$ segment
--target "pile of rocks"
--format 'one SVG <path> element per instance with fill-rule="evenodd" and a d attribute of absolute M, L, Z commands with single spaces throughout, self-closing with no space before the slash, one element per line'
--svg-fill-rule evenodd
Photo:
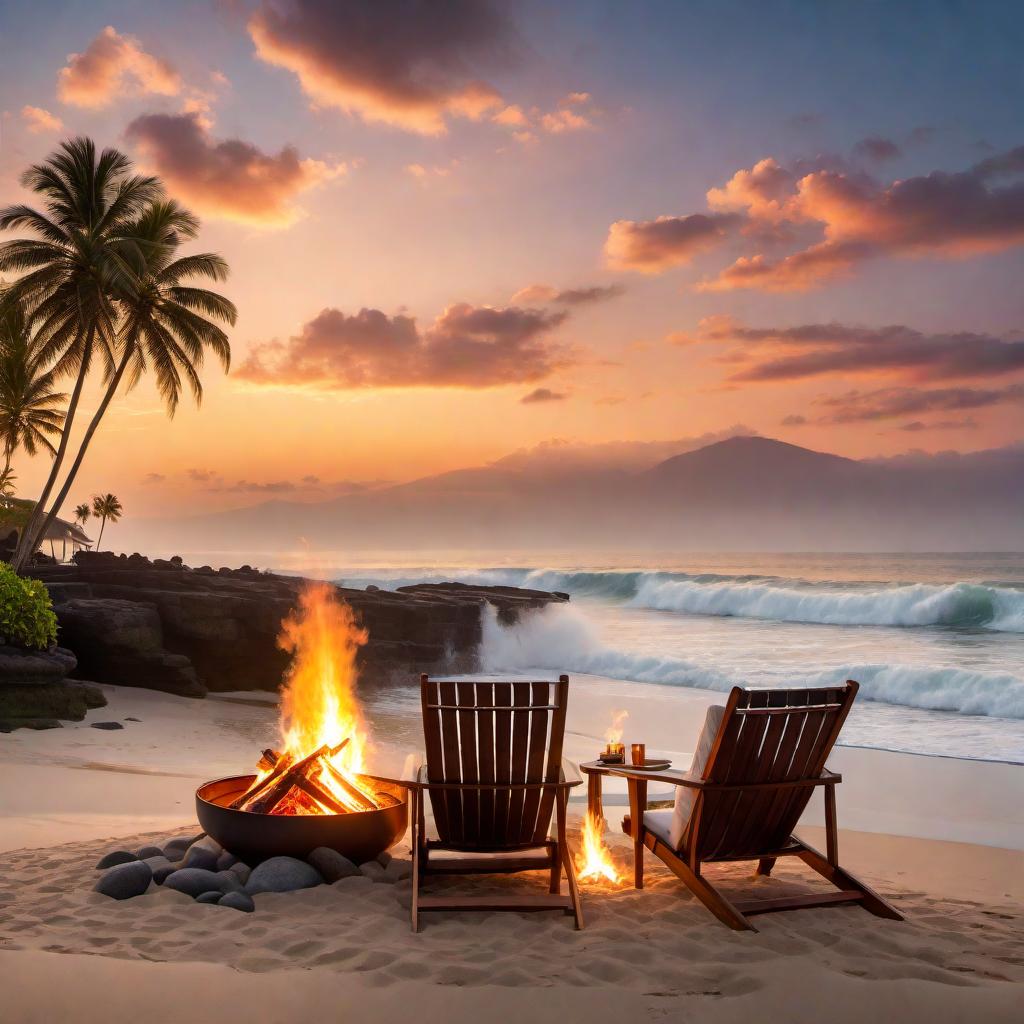
<path fill-rule="evenodd" d="M 395 858 L 385 852 L 373 861 L 357 865 L 335 850 L 323 847 L 312 851 L 305 860 L 285 856 L 273 857 L 252 868 L 239 860 L 209 836 L 202 835 L 172 839 L 162 846 L 148 845 L 135 851 L 115 850 L 102 857 L 95 867 L 103 872 L 93 890 L 115 899 L 122 900 L 144 895 L 155 885 L 180 892 L 191 897 L 198 903 L 214 904 L 245 912 L 255 911 L 254 895 L 266 892 L 288 892 L 336 882 L 352 876 L 361 875 L 379 883 L 396 883 L 411 876 L 411 864 L 407 859 Z"/>
<path fill-rule="evenodd" d="M 186 696 L 202 696 L 209 690 L 277 690 L 291 659 L 278 645 L 282 619 L 294 609 L 299 593 L 310 581 L 260 572 L 247 565 L 238 569 L 186 566 L 180 558 L 151 560 L 139 554 L 77 552 L 74 565 L 34 566 L 30 573 L 47 584 L 58 620 L 61 643 L 73 650 L 79 663 L 74 675 L 106 684 L 144 686 Z M 444 673 L 479 671 L 484 608 L 492 607 L 506 625 L 533 610 L 568 600 L 568 595 L 513 588 L 439 584 L 408 587 L 393 591 L 336 587 L 338 597 L 348 603 L 370 636 L 357 655 L 362 682 L 409 682 L 421 672 Z"/>

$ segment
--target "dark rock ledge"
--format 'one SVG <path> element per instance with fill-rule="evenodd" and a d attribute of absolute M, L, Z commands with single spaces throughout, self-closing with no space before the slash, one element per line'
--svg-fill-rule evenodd
<path fill-rule="evenodd" d="M 188 568 L 178 559 L 152 561 L 140 555 L 79 552 L 75 566 L 34 566 L 31 574 L 47 583 L 59 624 L 59 642 L 78 657 L 73 675 L 104 683 L 146 687 L 194 697 L 213 691 L 278 689 L 289 657 L 276 646 L 282 620 L 294 607 L 304 579 L 259 572 L 247 566 L 238 569 Z M 352 607 L 371 637 L 358 656 L 363 680 L 369 683 L 409 680 L 419 673 L 471 672 L 478 669 L 483 606 L 493 605 L 502 623 L 514 623 L 524 611 L 567 600 L 569 595 L 505 587 L 485 587 L 448 583 L 403 587 L 397 592 L 335 588 Z"/>

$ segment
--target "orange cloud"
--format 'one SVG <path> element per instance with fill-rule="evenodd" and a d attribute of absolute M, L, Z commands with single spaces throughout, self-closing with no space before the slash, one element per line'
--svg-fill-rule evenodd
<path fill-rule="evenodd" d="M 624 293 L 624 287 L 617 284 L 606 286 L 588 286 L 566 289 L 558 289 L 550 285 L 542 284 L 534 284 L 521 289 L 512 296 L 512 303 L 552 303 L 570 306 L 582 305 L 614 298 Z"/>
<path fill-rule="evenodd" d="M 28 131 L 33 134 L 37 134 L 45 132 L 60 132 L 63 128 L 63 122 L 59 117 L 42 108 L 27 105 L 22 108 L 21 115 Z"/>
<path fill-rule="evenodd" d="M 84 52 L 69 55 L 67 64 L 58 74 L 57 93 L 60 100 L 71 105 L 90 108 L 100 108 L 108 105 L 116 98 L 127 93 L 172 96 L 181 93 L 182 81 L 176 69 L 168 62 L 146 52 L 136 37 L 120 34 L 111 26 L 107 26 L 92 41 Z"/>
<path fill-rule="evenodd" d="M 201 112 L 143 115 L 129 125 L 126 135 L 139 149 L 143 157 L 181 199 L 208 216 L 261 226 L 288 226 L 302 214 L 293 204 L 299 194 L 346 171 L 345 165 L 331 165 L 319 160 L 300 158 L 294 147 L 286 146 L 275 155 L 266 154 L 250 143 L 236 139 L 214 141 Z"/>
<path fill-rule="evenodd" d="M 321 3 L 316 0 L 292 0 L 287 5 L 271 0 L 261 3 L 248 22 L 248 30 L 260 59 L 295 73 L 304 91 L 316 105 L 334 107 L 369 120 L 428 135 L 444 134 L 448 116 L 478 119 L 503 103 L 497 90 L 474 73 L 474 68 L 490 66 L 509 57 L 512 29 L 494 4 L 467 0 L 433 0 L 428 4 L 406 5 L 399 16 L 386 4 Z"/>
<path fill-rule="evenodd" d="M 770 157 L 735 173 L 724 186 L 707 191 L 708 214 L 662 217 L 646 222 L 618 221 L 611 226 L 605 250 L 611 264 L 654 274 L 690 261 L 694 253 L 717 243 L 731 226 L 749 250 L 717 275 L 696 285 L 699 291 L 726 291 L 745 288 L 779 292 L 807 290 L 848 274 L 872 258 L 923 256 L 961 257 L 1004 250 L 1024 243 L 1024 147 L 1017 147 L 957 173 L 934 172 L 881 184 L 861 171 L 850 171 L 839 158 L 822 158 L 809 165 L 783 166 Z M 896 155 L 883 139 L 865 139 L 856 150 L 877 160 Z M 768 243 L 779 245 L 799 240 L 804 246 L 779 258 L 751 249 Z M 810 231 L 819 232 L 819 238 L 807 240 Z"/>
<path fill-rule="evenodd" d="M 443 387 L 482 388 L 539 381 L 570 362 L 565 350 L 547 339 L 568 315 L 512 306 L 500 308 L 459 303 L 448 307 L 426 330 L 421 331 L 414 318 L 400 314 L 392 317 L 379 310 L 365 308 L 353 315 L 328 307 L 304 325 L 300 333 L 283 342 L 276 340 L 255 345 L 235 376 L 262 385 L 307 386 L 331 390 L 364 388 Z"/>
<path fill-rule="evenodd" d="M 611 225 L 604 249 L 606 260 L 611 267 L 650 273 L 659 273 L 672 267 L 687 264 L 699 253 L 716 245 L 726 237 L 726 231 L 738 221 L 734 214 L 693 214 L 688 216 L 662 216 L 650 221 L 618 220 Z"/>
<path fill-rule="evenodd" d="M 892 374 L 915 380 L 950 380 L 1011 375 L 1024 372 L 1024 340 L 970 332 L 928 334 L 900 324 L 874 328 L 832 322 L 782 327 L 748 327 L 726 315 L 702 319 L 697 329 L 697 340 L 740 345 L 740 349 L 727 354 L 725 361 L 746 363 L 729 380 L 750 382 L 806 379 L 823 375 Z"/>

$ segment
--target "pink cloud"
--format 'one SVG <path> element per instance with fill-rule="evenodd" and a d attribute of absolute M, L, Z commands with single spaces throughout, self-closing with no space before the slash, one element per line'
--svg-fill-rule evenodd
<path fill-rule="evenodd" d="M 882 184 L 860 171 L 851 171 L 842 159 L 830 156 L 787 167 L 770 157 L 737 172 L 721 187 L 710 189 L 706 196 L 709 213 L 660 217 L 646 222 L 616 221 L 611 227 L 605 249 L 609 262 L 622 268 L 655 273 L 689 262 L 694 253 L 735 236 L 745 250 L 728 266 L 696 287 L 704 291 L 728 291 L 747 288 L 778 292 L 806 290 L 849 275 L 867 260 L 885 257 L 933 257 L 956 258 L 1001 251 L 1024 243 L 1024 147 L 1018 147 L 956 173 L 935 172 Z M 876 161 L 898 155 L 886 139 L 868 138 L 857 149 Z M 778 256 L 764 249 L 785 245 L 793 250 Z M 728 224 L 712 219 L 733 218 Z"/>
<path fill-rule="evenodd" d="M 391 5 L 301 0 L 286 3 L 264 0 L 247 24 L 259 59 L 294 73 L 307 96 L 318 106 L 338 108 L 370 122 L 383 123 L 427 135 L 444 134 L 449 116 L 478 119 L 503 104 L 499 92 L 481 78 L 481 70 L 509 59 L 513 31 L 496 5 L 478 0 L 443 0 L 405 5 L 398 16 Z"/>
<path fill-rule="evenodd" d="M 21 115 L 28 131 L 33 134 L 38 134 L 46 132 L 60 132 L 63 128 L 63 122 L 59 117 L 42 108 L 26 105 L 21 109 Z"/>
<path fill-rule="evenodd" d="M 146 163 L 164 179 L 171 191 L 202 213 L 215 217 L 262 226 L 286 226 L 302 215 L 293 202 L 301 193 L 345 172 L 345 165 L 330 165 L 318 160 L 301 158 L 293 147 L 286 146 L 276 154 L 267 154 L 252 144 L 238 139 L 215 141 L 201 112 L 143 115 L 129 125 L 126 135 L 138 148 Z"/>
<path fill-rule="evenodd" d="M 332 307 L 323 310 L 286 341 L 273 341 L 256 344 L 235 376 L 262 385 L 305 386 L 334 390 L 365 388 L 446 387 L 482 388 L 539 381 L 571 361 L 565 350 L 548 339 L 568 314 L 512 306 L 500 308 L 458 303 L 448 307 L 423 331 L 414 318 L 403 315 L 388 316 L 380 310 L 364 308 L 352 316 Z"/>
<path fill-rule="evenodd" d="M 58 73 L 57 94 L 61 101 L 76 106 L 91 108 L 103 108 L 123 94 L 154 94 L 174 97 L 182 91 L 182 78 L 170 63 L 145 51 L 139 40 L 132 36 L 119 34 L 112 26 L 107 26 L 92 41 L 84 52 L 69 55 L 67 65 Z"/>

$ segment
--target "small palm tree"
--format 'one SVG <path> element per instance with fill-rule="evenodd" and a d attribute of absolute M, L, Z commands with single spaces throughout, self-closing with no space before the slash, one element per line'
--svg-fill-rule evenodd
<path fill-rule="evenodd" d="M 54 390 L 54 374 L 46 369 L 38 341 L 29 331 L 23 307 L 20 303 L 6 304 L 0 301 L 0 444 L 3 448 L 5 473 L 9 469 L 13 455 L 21 447 L 31 457 L 41 448 L 53 455 L 55 450 L 50 438 L 60 435 L 64 414 L 61 406 L 67 396 Z"/>
<path fill-rule="evenodd" d="M 76 524 L 84 528 L 87 521 L 92 513 L 88 503 L 81 503 L 74 508 L 74 520 Z"/>
<path fill-rule="evenodd" d="M 106 521 L 117 522 L 123 514 L 123 509 L 119 499 L 114 495 L 109 493 L 104 495 L 94 497 L 92 504 L 92 514 L 101 519 L 101 528 L 95 549 L 99 552 Z"/>
<path fill-rule="evenodd" d="M 7 465 L 0 473 L 0 506 L 5 507 L 9 507 L 15 492 L 14 483 L 16 476 L 11 468 Z"/>

